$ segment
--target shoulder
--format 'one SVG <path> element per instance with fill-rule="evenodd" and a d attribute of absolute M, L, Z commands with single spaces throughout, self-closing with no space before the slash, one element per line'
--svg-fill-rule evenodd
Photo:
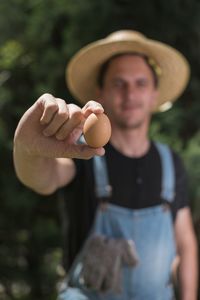
<path fill-rule="evenodd" d="M 160 145 L 167 147 L 169 151 L 170 155 L 172 159 L 174 174 L 175 182 L 175 198 L 173 202 L 172 207 L 174 211 L 174 215 L 181 208 L 189 206 L 188 205 L 188 201 L 189 203 L 188 196 L 188 178 L 186 169 L 184 165 L 184 162 L 180 154 L 171 147 L 167 145 L 163 144 Z M 157 143 L 155 143 L 156 147 L 157 149 Z"/>
<path fill-rule="evenodd" d="M 181 154 L 177 153 L 176 151 L 171 148 L 170 147 L 172 155 L 175 169 L 176 175 L 177 180 L 179 178 L 183 178 L 183 176 L 186 180 L 187 176 L 187 173 L 183 158 L 182 158 Z"/>
<path fill-rule="evenodd" d="M 188 176 L 187 171 L 184 164 L 184 161 L 180 154 L 173 149 L 171 148 L 172 155 L 174 163 L 175 175 L 175 198 L 172 207 L 175 216 L 180 214 L 178 213 L 184 209 L 185 209 L 185 211 L 189 210 L 189 200 L 188 181 Z"/>

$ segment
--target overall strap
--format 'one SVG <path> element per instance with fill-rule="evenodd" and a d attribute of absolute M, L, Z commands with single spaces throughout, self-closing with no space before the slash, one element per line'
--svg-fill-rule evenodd
<path fill-rule="evenodd" d="M 110 184 L 109 183 L 109 178 L 107 172 L 107 168 L 105 156 L 99 157 L 101 156 L 94 156 L 93 161 L 93 170 L 94 174 L 95 186 L 96 197 L 99 198 L 108 198 L 111 196 L 112 192 L 112 188 Z M 83 134 L 79 139 L 78 143 L 83 144 L 85 144 L 85 140 L 83 136 Z"/>
<path fill-rule="evenodd" d="M 160 156 L 161 160 L 162 174 L 161 193 L 161 198 L 169 202 L 173 202 L 175 194 L 175 175 L 174 164 L 171 150 L 170 149 L 167 145 L 157 142 L 155 144 Z"/>
<path fill-rule="evenodd" d="M 93 164 L 94 176 L 95 180 L 96 194 L 97 198 L 108 198 L 111 196 L 112 192 L 112 188 L 109 183 L 109 179 L 108 177 L 106 161 L 105 156 L 95 156 L 93 159 Z"/>

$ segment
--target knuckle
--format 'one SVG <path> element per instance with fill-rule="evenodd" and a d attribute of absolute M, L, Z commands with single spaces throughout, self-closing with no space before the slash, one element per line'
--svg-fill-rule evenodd
<path fill-rule="evenodd" d="M 77 108 L 73 109 L 70 111 L 70 118 L 74 120 L 81 121 L 82 121 L 83 117 L 83 114 L 81 110 L 79 109 L 75 109 Z"/>
<path fill-rule="evenodd" d="M 73 116 L 77 118 L 82 118 L 82 112 L 80 111 L 75 111 L 72 113 L 72 117 Z"/>
<path fill-rule="evenodd" d="M 45 93 L 41 96 L 44 98 L 50 98 L 48 97 L 54 98 L 52 94 L 48 93 Z"/>
<path fill-rule="evenodd" d="M 39 101 L 43 101 L 47 100 L 52 99 L 54 98 L 52 94 L 48 93 L 45 93 L 41 95 L 38 99 Z"/>
<path fill-rule="evenodd" d="M 81 111 L 81 108 L 78 106 L 72 103 L 68 104 L 68 106 L 69 110 L 73 112 L 74 111 Z"/>
<path fill-rule="evenodd" d="M 94 100 L 90 100 L 86 103 L 90 106 L 96 105 L 100 105 L 101 104 Z"/>
<path fill-rule="evenodd" d="M 66 101 L 65 100 L 60 98 L 56 98 L 56 100 L 60 102 L 61 104 L 66 105 L 67 105 Z"/>
<path fill-rule="evenodd" d="M 56 133 L 54 136 L 57 141 L 62 141 L 66 139 L 64 135 L 59 133 Z"/>
<path fill-rule="evenodd" d="M 60 133 L 57 133 L 56 135 L 56 139 L 59 140 L 64 140 L 65 139 L 64 134 Z"/>
<path fill-rule="evenodd" d="M 97 103 L 93 100 L 89 100 L 85 105 L 85 109 L 89 108 L 94 107 L 94 105 Z"/>
<path fill-rule="evenodd" d="M 92 105 L 96 103 L 94 100 L 90 100 L 86 103 L 89 105 Z"/>
<path fill-rule="evenodd" d="M 54 112 L 58 110 L 58 104 L 56 103 L 51 102 L 49 103 L 48 104 L 46 108 L 48 110 Z"/>
<path fill-rule="evenodd" d="M 58 112 L 59 118 L 59 119 L 64 121 L 68 119 L 69 115 L 68 117 L 68 112 L 64 111 L 60 111 L 62 112 Z"/>

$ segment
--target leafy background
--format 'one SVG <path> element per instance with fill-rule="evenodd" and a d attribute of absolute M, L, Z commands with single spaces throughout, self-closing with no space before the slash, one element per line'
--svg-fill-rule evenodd
<path fill-rule="evenodd" d="M 188 88 L 171 110 L 154 116 L 151 128 L 151 135 L 170 144 L 183 156 L 189 175 L 191 205 L 196 232 L 199 240 L 200 228 L 200 186 L 200 106 L 199 102 L 200 86 L 200 33 L 199 29 L 200 21 L 200 2 L 196 0 L 123 0 L 25 0 L 0 1 L 0 151 L 1 155 L 0 168 L 0 299 L 5 300 L 19 299 L 24 300 L 55 300 L 58 284 L 64 275 L 61 265 L 62 257 L 62 235 L 60 213 L 62 209 L 62 203 L 57 194 L 46 197 L 39 196 L 22 185 L 17 179 L 14 171 L 12 153 L 14 131 L 20 118 L 24 112 L 41 94 L 48 92 L 65 99 L 69 102 L 75 101 L 70 94 L 65 84 L 65 67 L 71 56 L 82 46 L 96 39 L 101 38 L 115 30 L 124 29 L 132 29 L 140 31 L 150 37 L 167 43 L 179 49 L 188 59 L 191 65 L 191 78 Z"/>

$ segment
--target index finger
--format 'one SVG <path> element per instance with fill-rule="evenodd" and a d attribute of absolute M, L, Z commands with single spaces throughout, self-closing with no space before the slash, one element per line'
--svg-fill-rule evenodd
<path fill-rule="evenodd" d="M 93 100 L 89 100 L 91 101 L 88 101 L 82 109 L 82 111 L 84 115 L 85 119 L 86 118 L 92 113 L 96 113 L 96 114 L 105 112 L 103 107 L 99 102 Z"/>

